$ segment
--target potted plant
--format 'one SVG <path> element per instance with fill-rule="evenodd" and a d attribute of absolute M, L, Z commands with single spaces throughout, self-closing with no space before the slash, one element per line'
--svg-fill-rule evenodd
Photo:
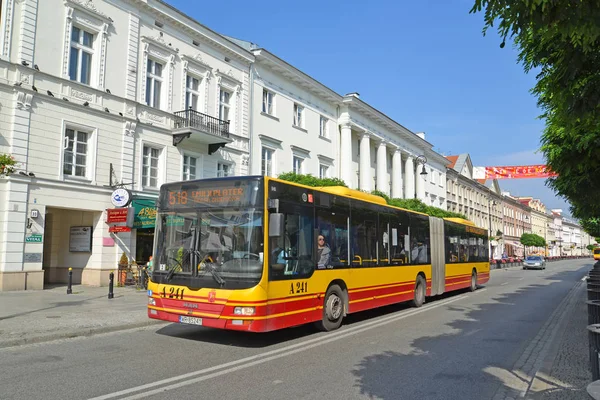
<path fill-rule="evenodd" d="M 7 154 L 1 153 L 0 156 L 0 176 L 7 176 L 12 173 L 16 170 L 16 165 L 18 164 L 14 157 L 14 156 Z"/>

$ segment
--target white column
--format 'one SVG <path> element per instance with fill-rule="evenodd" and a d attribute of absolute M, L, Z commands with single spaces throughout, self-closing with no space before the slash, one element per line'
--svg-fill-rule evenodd
<path fill-rule="evenodd" d="M 425 198 L 425 177 L 420 174 L 424 166 L 423 164 L 417 164 L 417 167 L 415 173 L 416 186 L 416 190 L 417 198 L 426 203 Z"/>
<path fill-rule="evenodd" d="M 405 189 L 404 198 L 410 199 L 415 197 L 414 174 L 414 168 L 413 157 L 409 155 L 405 162 L 405 173 L 404 171 L 405 179 Z"/>
<path fill-rule="evenodd" d="M 339 177 L 345 182 L 348 187 L 353 187 L 352 162 L 352 150 L 351 127 L 350 123 L 341 125 L 340 150 L 340 172 Z"/>
<path fill-rule="evenodd" d="M 392 160 L 392 198 L 402 198 L 403 186 L 402 172 L 401 161 L 401 153 L 400 149 L 396 149 L 393 155 Z"/>
<path fill-rule="evenodd" d="M 365 132 L 362 136 L 360 143 L 360 167 L 359 171 L 360 175 L 360 189 L 369 192 L 372 190 L 372 177 L 371 170 L 370 147 L 370 134 Z"/>
<path fill-rule="evenodd" d="M 387 147 L 385 141 L 380 141 L 377 152 L 377 190 L 378 190 L 388 195 L 390 194 L 389 187 L 389 182 L 387 178 L 387 163 L 388 165 L 387 156 Z"/>

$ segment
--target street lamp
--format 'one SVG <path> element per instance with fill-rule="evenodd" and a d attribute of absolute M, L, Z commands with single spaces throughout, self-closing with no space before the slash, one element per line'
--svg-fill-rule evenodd
<path fill-rule="evenodd" d="M 415 158 L 415 173 L 418 168 L 419 164 L 422 164 L 422 169 L 420 173 L 423 179 L 425 178 L 428 173 L 427 172 L 425 168 L 425 164 L 427 163 L 427 159 L 424 155 L 420 155 Z M 415 199 L 418 198 L 416 189 L 415 191 L 414 196 Z"/>
<path fill-rule="evenodd" d="M 490 257 L 493 257 L 493 246 L 491 245 L 492 231 L 492 219 L 491 217 L 492 211 L 491 207 L 494 206 L 494 208 L 497 204 L 495 200 L 492 200 L 490 203 L 491 197 L 488 197 L 488 220 L 489 228 L 490 248 Z"/>

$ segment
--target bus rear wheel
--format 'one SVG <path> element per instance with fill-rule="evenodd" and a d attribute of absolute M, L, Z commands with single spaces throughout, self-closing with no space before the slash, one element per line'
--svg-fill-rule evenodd
<path fill-rule="evenodd" d="M 471 280 L 470 291 L 473 292 L 477 289 L 477 274 L 475 270 L 474 269 L 472 273 Z"/>
<path fill-rule="evenodd" d="M 344 297 L 342 289 L 337 285 L 331 285 L 327 291 L 324 300 L 322 320 L 316 323 L 318 329 L 324 331 L 331 331 L 339 328 L 341 325 L 344 313 Z"/>
<path fill-rule="evenodd" d="M 414 297 L 411 304 L 415 307 L 421 307 L 425 303 L 426 289 L 426 282 L 423 276 L 419 275 L 416 280 L 414 292 Z"/>

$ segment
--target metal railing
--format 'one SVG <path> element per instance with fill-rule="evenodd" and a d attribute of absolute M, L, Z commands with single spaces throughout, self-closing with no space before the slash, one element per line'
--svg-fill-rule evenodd
<path fill-rule="evenodd" d="M 196 111 L 192 109 L 187 109 L 189 110 L 179 111 L 174 113 L 174 129 L 187 128 L 193 128 L 198 129 L 210 134 L 227 138 L 230 136 L 229 129 L 230 122 L 219 119 Z"/>

